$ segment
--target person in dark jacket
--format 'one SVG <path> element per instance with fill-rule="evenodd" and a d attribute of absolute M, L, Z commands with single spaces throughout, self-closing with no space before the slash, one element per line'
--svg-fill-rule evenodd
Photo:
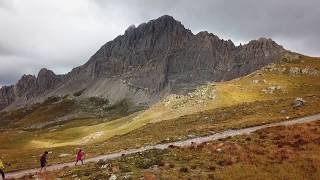
<path fill-rule="evenodd" d="M 41 155 L 40 161 L 40 165 L 41 167 L 40 172 L 42 172 L 42 170 L 46 171 L 47 161 L 48 156 L 48 152 L 46 150 L 42 156 Z"/>

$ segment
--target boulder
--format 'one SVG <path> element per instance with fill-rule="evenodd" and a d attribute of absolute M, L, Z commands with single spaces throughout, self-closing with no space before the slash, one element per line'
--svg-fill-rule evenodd
<path fill-rule="evenodd" d="M 297 97 L 293 102 L 293 106 L 295 107 L 299 107 L 304 106 L 306 102 L 303 98 Z"/>
<path fill-rule="evenodd" d="M 117 178 L 118 177 L 114 174 L 112 174 L 109 179 L 110 180 L 116 180 Z"/>

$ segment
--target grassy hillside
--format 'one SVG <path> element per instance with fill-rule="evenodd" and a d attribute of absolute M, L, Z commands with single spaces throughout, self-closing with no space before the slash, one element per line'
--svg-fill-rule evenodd
<path fill-rule="evenodd" d="M 222 179 L 313 179 L 315 180 L 320 178 L 320 156 L 318 152 L 320 151 L 320 121 L 310 123 L 297 125 L 287 127 L 281 126 L 264 129 L 252 134 L 237 136 L 218 141 L 214 141 L 183 148 L 176 147 L 166 150 L 151 150 L 143 153 L 139 153 L 108 161 L 102 161 L 79 167 L 72 169 L 67 168 L 59 172 L 53 172 L 42 175 L 39 177 L 73 179 L 73 178 L 90 179 L 107 179 L 114 175 L 120 179 Z"/>
<path fill-rule="evenodd" d="M 188 114 L 191 114 L 205 110 L 230 106 L 250 102 L 269 100 L 273 100 L 285 98 L 293 98 L 302 96 L 319 94 L 318 91 L 320 88 L 320 62 L 318 58 L 314 58 L 303 56 L 288 56 L 280 61 L 279 63 L 270 65 L 249 75 L 223 83 L 210 83 L 207 85 L 200 87 L 194 92 L 186 96 L 171 95 L 164 100 L 148 110 L 141 114 L 141 118 L 148 118 L 159 121 Z"/>
<path fill-rule="evenodd" d="M 62 134 L 68 134 L 70 137 L 79 137 L 75 139 L 73 138 L 68 143 L 71 145 L 79 144 L 85 138 L 95 137 L 96 133 L 99 132 L 99 137 L 94 138 L 93 142 L 106 140 L 116 135 L 121 135 L 143 126 L 149 123 L 153 123 L 169 119 L 173 119 L 190 114 L 213 109 L 235 106 L 246 103 L 269 101 L 288 101 L 285 105 L 289 107 L 295 98 L 302 97 L 308 98 L 308 97 L 319 94 L 320 84 L 320 64 L 318 60 L 306 57 L 300 59 L 296 57 L 289 57 L 293 59 L 284 59 L 282 63 L 270 65 L 261 70 L 247 76 L 227 82 L 221 83 L 213 83 L 198 88 L 195 92 L 191 93 L 187 96 L 181 96 L 173 95 L 166 98 L 166 99 L 147 110 L 134 116 L 124 118 L 114 121 L 87 127 L 79 127 L 51 133 L 45 135 L 45 142 L 49 140 L 53 141 Z M 54 142 L 48 147 L 66 145 L 64 138 L 62 144 L 57 138 L 58 142 Z M 292 69 L 299 68 L 297 72 L 291 72 Z M 305 69 L 309 69 L 305 73 L 301 72 Z M 261 117 L 265 117 L 265 114 L 261 114 Z M 39 142 L 40 145 L 45 143 Z M 76 133 L 76 136 L 71 135 Z"/>
<path fill-rule="evenodd" d="M 69 123 L 74 120 L 86 119 L 82 122 L 87 122 L 87 124 L 80 123 L 79 125 L 91 125 L 99 123 L 102 121 L 107 121 L 117 119 L 128 115 L 134 112 L 142 109 L 142 107 L 135 107 L 131 105 L 128 101 L 124 100 L 113 105 L 110 105 L 107 99 L 105 99 L 98 97 L 93 97 L 85 99 L 78 99 L 67 96 L 62 98 L 60 97 L 49 97 L 45 102 L 41 103 L 34 104 L 30 106 L 8 111 L 2 111 L 0 114 L 0 120 L 2 123 L 1 129 L 21 129 L 30 131 L 34 130 L 49 129 L 55 126 L 61 126 Z M 101 120 L 97 122 L 93 120 Z"/>
<path fill-rule="evenodd" d="M 47 126 L 40 128 L 26 131 L 26 127 L 48 120 L 53 121 L 58 117 L 62 117 L 78 110 L 79 106 L 73 106 L 71 100 L 65 99 L 52 103 L 38 105 L 34 108 L 17 110 L 8 113 L 13 117 L 12 123 L 7 120 L 7 128 L 0 133 L 0 152 L 11 165 L 9 170 L 35 166 L 42 151 L 47 150 L 52 151 L 51 162 L 60 162 L 72 160 L 74 156 L 60 157 L 61 154 L 72 154 L 76 152 L 76 148 L 81 147 L 86 148 L 90 156 L 148 144 L 152 144 L 205 135 L 231 128 L 238 128 L 271 122 L 279 121 L 320 112 L 320 59 L 303 56 L 288 56 L 277 63 L 273 64 L 244 77 L 221 83 L 210 83 L 185 96 L 172 95 L 146 110 L 130 114 L 126 105 L 122 104 L 113 107 L 103 108 L 103 104 L 98 103 L 95 105 L 104 116 L 100 118 L 85 116 L 76 117 L 70 121 Z M 22 163 L 17 160 L 22 157 L 31 157 Z M 96 111 L 92 110 L 83 111 L 87 115 Z M 8 116 L 7 112 L 0 117 Z M 304 102 L 297 106 L 300 101 Z"/>

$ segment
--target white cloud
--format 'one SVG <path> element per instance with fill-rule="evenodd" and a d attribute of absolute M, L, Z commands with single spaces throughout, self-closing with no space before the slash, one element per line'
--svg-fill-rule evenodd
<path fill-rule="evenodd" d="M 30 0 L 26 1 L 18 0 L 4 0 L 0 5 L 0 54 L 0 76 L 5 77 L 4 72 L 10 71 L 20 75 L 26 73 L 36 73 L 40 67 L 48 67 L 61 73 L 65 73 L 73 67 L 77 66 L 87 61 L 90 56 L 102 45 L 107 41 L 112 39 L 123 31 L 124 27 L 123 24 L 129 24 L 126 22 L 122 22 L 116 17 L 114 12 L 107 13 L 100 9 L 92 0 L 57 0 L 53 1 L 47 0 Z M 7 83 L 14 79 L 16 81 L 17 75 L 4 82 L 2 77 L 0 84 Z M 30 68 L 21 68 L 21 64 Z"/>

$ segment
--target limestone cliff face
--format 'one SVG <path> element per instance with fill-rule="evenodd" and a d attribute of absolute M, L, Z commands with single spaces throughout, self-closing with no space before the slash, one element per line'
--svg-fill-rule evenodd
<path fill-rule="evenodd" d="M 100 96 L 108 98 L 112 103 L 123 99 L 128 99 L 137 104 L 143 104 L 147 105 L 157 101 L 168 94 L 173 93 L 182 94 L 194 89 L 196 87 L 211 81 L 224 81 L 242 76 L 252 72 L 280 58 L 287 51 L 270 39 L 263 38 L 251 41 L 247 44 L 242 46 L 235 46 L 231 40 L 224 40 L 208 32 L 202 32 L 194 34 L 171 16 L 167 15 L 140 25 L 137 27 L 131 26 L 126 30 L 124 35 L 119 36 L 112 41 L 108 42 L 104 45 L 92 56 L 87 63 L 74 69 L 69 73 L 62 76 L 58 76 L 47 70 L 41 70 L 36 80 L 33 78 L 28 79 L 28 83 L 14 86 L 20 90 L 14 93 L 14 97 L 24 95 L 29 99 L 40 94 L 40 97 L 70 95 L 80 90 L 85 90 L 81 97 Z M 3 104 L 14 104 L 14 100 L 9 100 L 5 94 L 0 98 L 0 102 L 12 102 Z M 39 89 L 26 92 L 25 89 L 29 89 L 28 84 Z M 0 92 L 4 92 L 4 87 Z"/>

